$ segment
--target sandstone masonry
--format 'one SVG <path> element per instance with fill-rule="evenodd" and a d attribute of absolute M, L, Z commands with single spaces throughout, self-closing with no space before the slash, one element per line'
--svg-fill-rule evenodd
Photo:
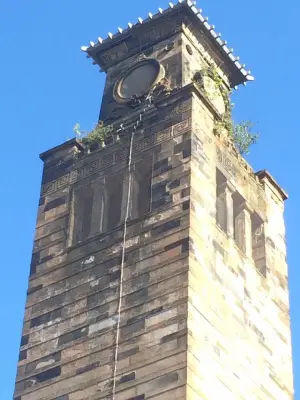
<path fill-rule="evenodd" d="M 104 399 L 127 400 L 214 400 L 218 399 L 269 400 L 293 400 L 293 382 L 283 201 L 288 197 L 266 170 L 256 174 L 230 144 L 225 134 L 215 135 L 214 127 L 220 116 L 215 106 L 193 80 L 195 73 L 211 64 L 217 68 L 225 88 L 241 83 L 245 78 L 200 26 L 191 12 L 189 2 L 183 2 L 161 14 L 91 51 L 90 55 L 107 74 L 100 117 L 114 128 L 112 137 L 104 148 L 96 148 L 88 154 L 80 141 L 74 139 L 42 154 L 44 168 L 15 390 L 14 400 L 97 400 Z M 151 99 L 132 105 L 118 103 L 114 96 L 115 83 L 121 74 L 142 60 L 156 59 L 164 69 L 170 87 Z"/>

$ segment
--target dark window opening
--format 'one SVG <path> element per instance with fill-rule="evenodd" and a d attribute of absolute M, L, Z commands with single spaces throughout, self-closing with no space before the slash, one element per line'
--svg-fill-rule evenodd
<path fill-rule="evenodd" d="M 73 244 L 84 240 L 89 236 L 91 229 L 92 208 L 93 204 L 94 195 L 94 191 L 90 184 L 86 186 L 83 186 L 77 189 L 75 189 L 74 194 L 73 215 L 74 219 L 73 236 Z"/>
<path fill-rule="evenodd" d="M 152 172 L 153 166 L 152 157 L 149 157 L 136 163 L 134 168 L 133 179 L 131 215 L 134 218 L 140 217 L 146 214 L 150 211 L 151 199 Z"/>
<path fill-rule="evenodd" d="M 105 190 L 106 192 L 107 206 L 105 211 L 103 212 L 107 213 L 107 219 L 106 230 L 108 231 L 112 230 L 117 227 L 120 223 L 121 218 L 123 190 L 123 174 L 119 173 L 118 175 L 114 175 L 108 178 L 106 182 Z"/>

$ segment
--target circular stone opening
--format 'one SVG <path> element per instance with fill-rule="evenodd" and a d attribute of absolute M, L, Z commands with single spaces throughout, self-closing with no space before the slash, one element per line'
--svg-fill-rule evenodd
<path fill-rule="evenodd" d="M 192 55 L 193 53 L 192 47 L 188 44 L 187 46 L 186 44 L 186 49 L 189 55 Z"/>
<path fill-rule="evenodd" d="M 139 63 L 132 67 L 127 71 L 122 76 L 117 82 L 115 88 L 115 96 L 116 100 L 125 102 L 129 100 L 134 96 L 140 97 L 148 91 L 162 76 L 162 68 L 156 60 L 152 59 L 150 60 L 146 60 Z"/>

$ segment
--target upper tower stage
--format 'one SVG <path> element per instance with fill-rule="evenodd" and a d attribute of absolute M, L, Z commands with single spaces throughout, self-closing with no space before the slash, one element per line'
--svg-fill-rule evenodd
<path fill-rule="evenodd" d="M 100 66 L 101 70 L 107 72 L 110 67 L 130 57 L 138 52 L 140 53 L 152 46 L 168 38 L 177 33 L 182 32 L 187 28 L 196 32 L 201 36 L 202 45 L 209 48 L 210 55 L 223 70 L 227 76 L 231 87 L 254 80 L 251 72 L 246 70 L 244 65 L 239 62 L 239 58 L 233 54 L 233 50 L 227 46 L 227 42 L 221 39 L 221 34 L 216 32 L 214 26 L 208 23 L 208 19 L 202 15 L 202 10 L 197 8 L 194 2 L 187 0 L 179 0 L 177 4 L 169 3 L 169 7 L 164 10 L 160 8 L 158 14 L 153 14 L 149 13 L 147 19 L 138 18 L 138 22 L 135 24 L 128 23 L 128 28 L 124 30 L 118 27 L 118 32 L 114 34 L 108 33 L 107 39 L 98 38 L 96 43 L 91 41 L 89 46 L 82 46 L 82 50 L 86 53 L 88 57 L 93 59 L 93 63 Z"/>

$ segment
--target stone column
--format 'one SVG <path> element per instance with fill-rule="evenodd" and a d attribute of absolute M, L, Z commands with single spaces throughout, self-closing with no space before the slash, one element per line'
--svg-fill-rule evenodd
<path fill-rule="evenodd" d="M 224 190 L 226 201 L 227 222 L 227 232 L 230 237 L 234 237 L 234 221 L 233 202 L 233 197 L 234 189 L 227 182 L 227 183 Z"/>
<path fill-rule="evenodd" d="M 252 254 L 253 260 L 257 268 L 260 272 L 262 275 L 266 276 L 266 247 L 264 229 L 264 225 L 263 221 L 258 221 L 256 217 L 256 221 L 252 219 Z"/>
<path fill-rule="evenodd" d="M 229 236 L 233 237 L 234 233 L 234 225 L 233 202 L 233 197 L 234 189 L 228 182 L 224 182 L 218 189 L 217 204 L 217 219 L 220 226 Z"/>
<path fill-rule="evenodd" d="M 226 200 L 226 196 L 224 191 L 220 191 L 217 195 L 216 204 L 216 219 L 217 225 L 224 231 L 228 230 L 227 229 L 227 213 Z"/>
<path fill-rule="evenodd" d="M 245 201 L 239 207 L 236 214 L 235 221 L 235 238 L 237 246 L 247 255 L 245 256 L 252 258 L 252 233 L 251 216 L 251 212 L 247 206 Z"/>

